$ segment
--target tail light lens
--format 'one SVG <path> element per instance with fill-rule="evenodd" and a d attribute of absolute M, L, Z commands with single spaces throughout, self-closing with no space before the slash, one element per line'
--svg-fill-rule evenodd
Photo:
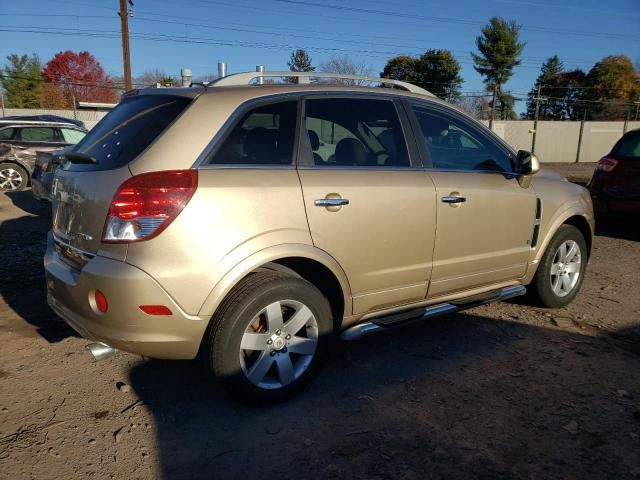
<path fill-rule="evenodd" d="M 608 157 L 602 157 L 598 162 L 596 168 L 598 170 L 606 172 L 610 172 L 614 170 L 617 165 L 618 165 L 619 161 Z"/>
<path fill-rule="evenodd" d="M 187 204 L 193 195 L 197 187 L 197 170 L 175 170 L 146 173 L 130 178 L 121 185 L 115 194 L 110 206 L 105 223 L 102 241 L 106 243 L 130 243 L 150 239 L 156 236 L 169 226 Z"/>

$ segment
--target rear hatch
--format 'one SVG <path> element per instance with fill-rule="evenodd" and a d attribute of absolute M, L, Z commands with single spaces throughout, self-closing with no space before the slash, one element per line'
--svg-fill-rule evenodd
<path fill-rule="evenodd" d="M 612 151 L 607 157 L 618 162 L 616 166 L 609 172 L 603 176 L 602 183 L 602 191 L 613 198 L 620 199 L 640 199 L 640 130 L 634 130 L 623 136 L 614 147 Z"/>
<path fill-rule="evenodd" d="M 58 248 L 67 262 L 78 267 L 78 255 L 95 254 L 100 248 L 105 219 L 115 192 L 122 183 L 132 176 L 128 165 L 153 143 L 162 133 L 186 108 L 192 100 L 193 95 L 183 96 L 157 90 L 147 94 L 140 94 L 127 97 L 95 126 L 72 150 L 57 169 L 52 186 L 53 202 L 53 232 Z"/>

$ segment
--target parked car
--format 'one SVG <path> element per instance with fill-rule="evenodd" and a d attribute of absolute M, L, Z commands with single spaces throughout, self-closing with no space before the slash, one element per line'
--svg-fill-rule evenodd
<path fill-rule="evenodd" d="M 392 88 L 307 83 L 316 73 L 270 72 L 263 76 L 303 79 L 307 84 L 248 85 L 258 72 L 227 76 L 204 87 L 151 89 L 130 93 L 68 154 L 54 177 L 54 221 L 45 256 L 48 301 L 53 310 L 82 335 L 97 342 L 90 347 L 99 357 L 118 349 L 157 358 L 188 359 L 200 355 L 236 398 L 253 404 L 280 401 L 302 388 L 318 371 L 333 335 L 353 339 L 424 319 L 524 294 L 528 286 L 540 305 L 557 308 L 572 302 L 582 285 L 592 242 L 593 214 L 589 191 L 539 167 L 535 155 L 515 151 L 480 123 L 415 85 L 384 79 L 367 79 Z M 354 76 L 336 75 L 342 80 L 363 80 Z"/>
<path fill-rule="evenodd" d="M 628 132 L 616 143 L 609 154 L 599 160 L 588 186 L 591 193 L 596 214 L 599 219 L 606 220 L 613 215 L 623 215 L 628 220 L 632 219 L 640 224 L 640 128 Z"/>
<path fill-rule="evenodd" d="M 0 122 L 7 121 L 25 121 L 48 122 L 61 123 L 68 124 L 72 124 L 82 128 L 86 128 L 86 127 L 83 121 L 60 116 L 56 115 L 46 114 L 41 115 L 30 115 L 22 116 L 18 115 L 1 117 Z"/>
<path fill-rule="evenodd" d="M 73 148 L 72 145 L 60 150 L 55 150 L 37 151 L 36 154 L 35 166 L 32 174 L 31 181 L 32 193 L 37 200 L 51 202 L 51 191 L 53 178 L 56 170 L 62 161 L 62 155 Z"/>
<path fill-rule="evenodd" d="M 87 130 L 72 123 L 31 120 L 0 120 L 0 191 L 18 191 L 24 189 L 30 184 L 32 174 L 34 170 L 37 151 L 57 150 L 63 147 L 77 144 L 86 134 Z"/>

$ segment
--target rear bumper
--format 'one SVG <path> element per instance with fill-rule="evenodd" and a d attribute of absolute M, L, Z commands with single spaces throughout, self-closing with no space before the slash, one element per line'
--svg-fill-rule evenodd
<path fill-rule="evenodd" d="M 52 309 L 83 337 L 104 343 L 118 349 L 155 358 L 178 359 L 190 359 L 196 356 L 209 319 L 191 316 L 184 313 L 158 283 L 138 268 L 116 260 L 95 256 L 79 271 L 64 262 L 56 253 L 53 237 L 50 233 L 44 260 L 48 302 Z M 108 311 L 102 314 L 93 308 L 89 300 L 96 290 L 103 292 L 108 301 Z M 172 315 L 162 316 L 147 315 L 139 309 L 139 305 L 165 305 L 172 311 Z"/>

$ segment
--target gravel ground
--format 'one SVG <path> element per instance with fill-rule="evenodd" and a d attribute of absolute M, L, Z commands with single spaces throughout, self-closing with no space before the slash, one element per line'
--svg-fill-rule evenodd
<path fill-rule="evenodd" d="M 229 400 L 218 384 L 204 377 L 194 362 L 149 361 L 122 352 L 102 362 L 93 362 L 83 348 L 87 344 L 46 308 L 42 261 L 45 235 L 50 219 L 48 208 L 32 200 L 29 192 L 0 196 L 0 395 L 0 479 L 122 478 L 126 479 L 279 478 L 386 478 L 411 479 L 438 478 L 625 479 L 640 478 L 640 276 L 640 235 L 629 230 L 602 232 L 595 238 L 592 259 L 583 290 L 571 307 L 549 311 L 514 302 L 491 305 L 348 344 L 337 344 L 329 364 L 303 394 L 283 405 L 260 409 L 244 407 Z M 584 180 L 585 173 L 568 172 Z"/>

